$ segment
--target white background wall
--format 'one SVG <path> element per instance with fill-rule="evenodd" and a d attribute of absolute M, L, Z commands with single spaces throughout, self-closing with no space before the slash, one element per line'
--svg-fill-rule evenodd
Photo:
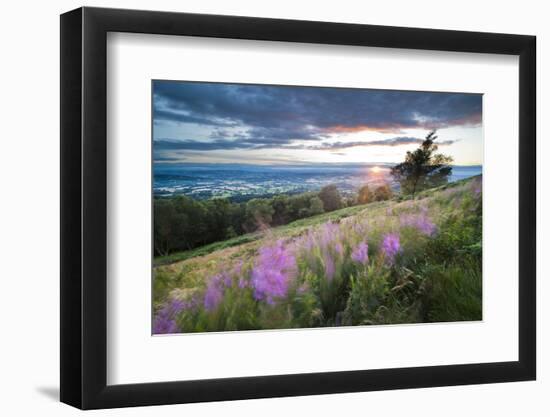
<path fill-rule="evenodd" d="M 0 409 L 3 415 L 75 415 L 78 411 L 57 402 L 58 392 L 59 227 L 59 14 L 82 5 L 79 1 L 61 0 L 54 2 L 34 1 L 4 2 L 1 15 L 0 112 L 0 185 L 3 197 L 0 206 L 0 330 Z M 549 269 L 546 257 L 550 248 L 550 221 L 539 213 L 550 210 L 549 171 L 540 169 L 540 162 L 549 157 L 550 147 L 543 137 L 548 134 L 549 122 L 542 120 L 550 92 L 544 71 L 548 72 L 550 32 L 543 1 L 486 2 L 463 0 L 456 2 L 430 1 L 312 1 L 282 0 L 267 2 L 248 0 L 204 0 L 193 2 L 159 0 L 89 1 L 85 5 L 222 14 L 227 14 L 449 29 L 534 34 L 538 37 L 539 238 L 538 311 L 539 351 L 538 382 L 320 396 L 100 411 L 93 415 L 197 415 L 201 416 L 304 415 L 330 416 L 343 414 L 358 415 L 454 416 L 511 415 L 547 416 L 550 411 L 546 398 L 550 389 L 550 365 L 547 356 L 550 340 L 550 303 L 543 301 L 550 296 Z"/>

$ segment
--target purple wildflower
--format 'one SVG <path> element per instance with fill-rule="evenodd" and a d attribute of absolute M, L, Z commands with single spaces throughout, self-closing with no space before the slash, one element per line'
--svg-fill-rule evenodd
<path fill-rule="evenodd" d="M 313 233 L 312 234 L 310 230 L 307 235 L 304 239 L 304 245 L 306 250 L 309 251 L 310 251 L 314 248 L 315 244 L 315 239 Z"/>
<path fill-rule="evenodd" d="M 321 245 L 325 248 L 337 238 L 339 234 L 339 227 L 337 223 L 327 222 L 322 226 L 321 231 Z"/>
<path fill-rule="evenodd" d="M 155 316 L 153 322 L 153 334 L 162 334 L 175 333 L 179 330 L 176 322 L 174 318 L 178 314 L 184 309 L 186 308 L 186 304 L 182 301 L 177 299 L 172 299 L 161 308 Z"/>
<path fill-rule="evenodd" d="M 215 310 L 223 299 L 223 282 L 226 278 L 222 275 L 216 275 L 210 279 L 206 291 L 204 298 L 204 307 L 207 311 L 211 311 Z"/>
<path fill-rule="evenodd" d="M 396 233 L 390 233 L 385 235 L 382 244 L 382 252 L 386 260 L 389 264 L 393 264 L 395 257 L 400 250 L 400 236 Z"/>
<path fill-rule="evenodd" d="M 232 285 L 232 280 L 230 276 L 226 274 L 224 274 L 223 278 L 223 282 L 226 288 L 227 287 L 231 287 Z"/>
<path fill-rule="evenodd" d="M 418 215 L 404 214 L 400 216 L 400 222 L 401 226 L 406 226 L 413 227 L 417 229 L 422 233 L 428 236 L 432 236 L 436 231 L 437 228 L 434 223 L 430 220 L 428 216 L 424 214 L 422 215 Z"/>
<path fill-rule="evenodd" d="M 327 252 L 325 252 L 324 255 L 325 277 L 326 276 L 329 281 L 330 281 L 334 278 L 335 268 L 335 264 L 333 259 L 331 255 Z"/>
<path fill-rule="evenodd" d="M 294 278 L 296 271 L 296 261 L 294 256 L 283 244 L 283 240 L 278 240 L 275 245 L 264 247 L 259 250 L 259 256 L 251 274 L 252 284 L 254 288 L 254 297 L 258 300 L 264 300 L 269 304 L 274 304 L 274 298 L 284 297 L 287 293 L 289 281 Z"/>
<path fill-rule="evenodd" d="M 243 262 L 244 261 L 240 260 L 234 265 L 233 272 L 233 274 L 237 276 L 241 275 L 242 272 Z"/>
<path fill-rule="evenodd" d="M 421 216 L 423 217 L 418 218 L 416 224 L 417 229 L 422 233 L 428 236 L 432 236 L 435 232 L 436 231 L 436 227 L 434 223 L 426 216 Z"/>
<path fill-rule="evenodd" d="M 409 214 L 402 214 L 400 217 L 400 222 L 401 226 L 410 226 L 413 224 L 414 220 L 414 216 L 413 216 Z"/>
<path fill-rule="evenodd" d="M 153 334 L 164 334 L 177 333 L 178 329 L 177 325 L 174 319 L 171 319 L 167 317 L 161 316 L 155 316 L 153 324 Z"/>
<path fill-rule="evenodd" d="M 187 307 L 187 303 L 179 299 L 172 299 L 168 306 L 164 307 L 173 314 L 177 314 L 183 310 Z"/>
<path fill-rule="evenodd" d="M 352 228 L 355 233 L 360 236 L 366 234 L 369 227 L 369 223 L 367 219 L 363 221 L 359 221 L 353 224 Z"/>
<path fill-rule="evenodd" d="M 338 255 L 342 256 L 344 251 L 343 245 L 339 242 L 337 242 L 334 247 L 335 250 Z"/>
<path fill-rule="evenodd" d="M 352 260 L 356 262 L 365 265 L 368 261 L 368 244 L 365 242 L 361 242 L 353 251 L 351 256 Z"/>

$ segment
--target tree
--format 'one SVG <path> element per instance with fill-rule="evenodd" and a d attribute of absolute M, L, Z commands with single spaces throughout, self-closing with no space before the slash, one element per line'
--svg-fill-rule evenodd
<path fill-rule="evenodd" d="M 309 215 L 312 216 L 316 215 L 321 214 L 324 212 L 324 208 L 322 200 L 318 197 L 314 196 L 316 197 L 312 197 L 309 201 Z"/>
<path fill-rule="evenodd" d="M 372 201 L 373 197 L 373 196 L 368 186 L 369 185 L 364 185 L 359 189 L 357 198 L 358 204 L 366 204 Z"/>
<path fill-rule="evenodd" d="M 392 191 L 388 184 L 384 184 L 384 185 L 379 186 L 374 190 L 373 195 L 374 201 L 380 201 L 389 200 L 393 195 Z"/>
<path fill-rule="evenodd" d="M 395 166 L 391 170 L 391 174 L 396 181 L 400 183 L 402 192 L 406 194 L 410 194 L 414 197 L 415 193 L 424 189 L 446 184 L 453 168 L 450 165 L 453 161 L 452 157 L 436 153 L 438 147 L 434 142 L 437 138 L 434 130 L 429 133 L 419 148 L 412 152 L 408 151 L 405 158 L 405 161 Z"/>
<path fill-rule="evenodd" d="M 185 196 L 180 196 L 173 198 L 167 198 L 155 199 L 154 204 L 154 241 L 155 253 L 159 255 L 165 255 L 175 250 L 187 250 L 203 244 L 207 242 L 209 237 L 207 210 L 203 204 Z"/>
<path fill-rule="evenodd" d="M 356 195 L 350 195 L 342 198 L 342 203 L 343 207 L 352 207 L 358 204 L 358 199 Z"/>
<path fill-rule="evenodd" d="M 204 237 L 207 241 L 217 241 L 226 239 L 226 232 L 231 225 L 230 210 L 231 203 L 226 199 L 219 198 L 215 198 L 201 203 L 206 210 L 206 219 L 205 219 L 207 227 L 206 234 Z"/>
<path fill-rule="evenodd" d="M 309 201 L 312 195 L 313 194 L 307 193 L 303 193 L 289 197 L 288 212 L 288 217 L 290 221 L 297 219 L 304 218 L 309 216 Z"/>
<path fill-rule="evenodd" d="M 287 224 L 289 221 L 290 216 L 289 213 L 289 205 L 290 205 L 288 196 L 284 195 L 278 195 L 271 199 L 271 205 L 274 211 L 272 218 L 272 224 L 275 226 Z"/>
<path fill-rule="evenodd" d="M 274 211 L 270 203 L 270 200 L 266 199 L 254 198 L 256 199 L 249 200 L 246 204 L 246 210 L 245 214 L 246 218 L 245 229 L 249 232 L 265 228 L 270 226 L 272 222 L 272 218 Z"/>
<path fill-rule="evenodd" d="M 319 193 L 319 198 L 322 200 L 323 204 L 324 211 L 327 212 L 333 211 L 342 208 L 342 202 L 341 197 L 336 185 L 328 185 L 323 187 Z"/>
<path fill-rule="evenodd" d="M 236 234 L 239 235 L 246 233 L 244 226 L 246 221 L 246 203 L 232 203 L 230 207 L 229 215 L 231 220 L 231 227 Z"/>
<path fill-rule="evenodd" d="M 172 232 L 173 228 L 177 227 L 181 227 L 181 220 L 178 216 L 171 201 L 167 199 L 155 200 L 154 209 L 154 249 L 156 255 L 167 255 L 176 245 L 176 238 Z"/>

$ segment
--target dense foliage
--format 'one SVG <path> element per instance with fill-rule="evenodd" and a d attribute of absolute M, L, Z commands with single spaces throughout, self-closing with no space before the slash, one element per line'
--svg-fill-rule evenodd
<path fill-rule="evenodd" d="M 386 184 L 376 188 L 368 200 L 353 198 L 343 198 L 335 185 L 328 185 L 316 193 L 312 192 L 293 195 L 279 195 L 269 198 L 257 198 L 244 202 L 232 202 L 227 199 L 196 200 L 186 196 L 179 196 L 168 198 L 155 198 L 154 203 L 154 241 L 155 255 L 165 255 L 178 251 L 185 251 L 259 230 L 287 224 L 293 221 L 340 209 L 347 206 L 389 199 L 392 195 L 391 189 Z"/>
<path fill-rule="evenodd" d="M 154 274 L 154 308 L 153 333 L 158 334 L 167 333 L 263 329 L 477 320 L 482 318 L 481 242 L 482 226 L 481 177 L 421 192 L 415 199 L 400 198 L 367 204 L 352 214 L 349 208 L 317 216 L 306 225 L 303 220 L 288 225 L 264 230 L 262 238 L 169 265 L 157 267 Z M 285 222 L 272 202 L 265 207 L 265 202 L 257 202 L 264 220 Z"/>
<path fill-rule="evenodd" d="M 365 185 L 359 189 L 357 196 L 357 204 L 365 204 L 376 201 L 382 201 L 387 200 L 393 197 L 393 193 L 389 185 L 385 184 L 376 187 L 372 190 L 368 185 Z"/>

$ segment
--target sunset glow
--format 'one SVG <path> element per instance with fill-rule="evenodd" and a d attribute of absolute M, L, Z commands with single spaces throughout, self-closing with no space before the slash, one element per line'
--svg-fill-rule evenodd
<path fill-rule="evenodd" d="M 456 165 L 482 165 L 482 95 L 475 94 L 334 88 L 300 87 L 195 82 L 153 81 L 153 122 L 154 158 L 156 163 L 241 163 L 263 165 L 290 165 L 314 163 L 357 163 L 372 164 L 395 163 L 402 161 L 407 151 L 413 151 L 431 130 L 437 130 L 438 139 L 437 144 L 441 151 L 452 156 Z"/>

